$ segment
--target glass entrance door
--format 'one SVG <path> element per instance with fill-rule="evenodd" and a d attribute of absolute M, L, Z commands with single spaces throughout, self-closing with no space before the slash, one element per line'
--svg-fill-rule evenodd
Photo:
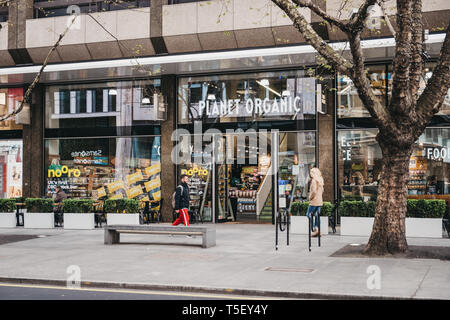
<path fill-rule="evenodd" d="M 278 183 L 280 207 L 285 208 L 291 212 L 290 208 L 294 202 L 303 202 L 308 201 L 309 191 L 309 175 L 310 169 L 316 165 L 315 138 L 315 131 L 307 131 L 305 132 L 281 132 L 279 140 Z"/>
<path fill-rule="evenodd" d="M 216 159 L 215 191 L 216 199 L 216 221 L 220 222 L 233 221 L 261 221 L 272 222 L 272 217 L 271 198 L 272 192 L 271 177 L 268 173 L 270 169 L 271 163 L 270 148 L 270 135 L 267 133 L 246 132 L 248 133 L 228 134 L 223 137 L 218 149 L 219 155 Z"/>

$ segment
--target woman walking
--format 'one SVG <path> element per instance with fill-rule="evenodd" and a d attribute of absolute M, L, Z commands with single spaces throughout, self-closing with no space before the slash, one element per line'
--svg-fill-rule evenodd
<path fill-rule="evenodd" d="M 312 236 L 314 237 L 318 235 L 318 229 L 320 221 L 320 214 L 321 208 L 323 204 L 323 200 L 322 197 L 324 189 L 324 181 L 321 173 L 318 168 L 312 168 L 310 172 L 311 181 L 310 186 L 309 201 L 309 205 L 307 211 L 307 216 L 309 219 L 313 219 L 312 228 Z"/>

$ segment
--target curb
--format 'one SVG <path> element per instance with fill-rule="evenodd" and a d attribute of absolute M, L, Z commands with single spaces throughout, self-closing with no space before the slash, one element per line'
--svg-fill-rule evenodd
<path fill-rule="evenodd" d="M 194 293 L 217 294 L 234 296 L 235 295 L 243 296 L 283 298 L 290 299 L 335 300 L 423 300 L 420 298 L 402 297 L 355 295 L 351 295 L 327 293 L 288 292 L 278 291 L 271 291 L 246 289 L 217 288 L 174 285 L 162 285 L 131 283 L 101 282 L 95 281 L 81 281 L 80 288 L 85 289 L 91 288 L 104 289 L 125 289 L 157 291 L 165 291 L 189 293 Z M 7 284 L 49 285 L 53 286 L 66 287 L 67 282 L 63 280 L 39 279 L 20 278 L 0 277 L 0 283 Z"/>

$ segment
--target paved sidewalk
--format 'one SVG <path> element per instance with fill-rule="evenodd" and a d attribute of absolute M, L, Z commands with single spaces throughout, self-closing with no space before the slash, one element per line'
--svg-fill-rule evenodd
<path fill-rule="evenodd" d="M 209 249 L 188 245 L 169 245 L 174 243 L 185 244 L 201 244 L 201 238 L 187 238 L 183 236 L 132 235 L 126 234 L 121 235 L 122 244 L 110 246 L 103 245 L 103 229 L 83 231 L 12 229 L 0 229 L 0 236 L 11 234 L 48 235 L 44 237 L 0 245 L 0 281 L 10 278 L 18 278 L 67 281 L 67 266 L 76 265 L 81 268 L 81 277 L 83 282 L 140 287 L 221 292 L 234 292 L 240 294 L 260 294 L 288 297 L 384 297 L 450 299 L 450 261 L 426 259 L 360 258 L 328 257 L 346 244 L 367 242 L 367 238 L 330 235 L 322 237 L 322 247 L 317 248 L 317 239 L 313 240 L 312 252 L 308 252 L 307 236 L 291 234 L 291 246 L 285 246 L 285 233 L 281 234 L 279 250 L 275 251 L 274 244 L 275 230 L 273 225 L 229 224 L 217 224 L 217 246 Z M 381 289 L 367 289 L 367 267 L 377 265 L 381 271 Z M 409 238 L 409 245 L 446 246 L 450 249 L 450 239 L 431 239 Z M 159 244 L 147 244 L 153 240 Z"/>

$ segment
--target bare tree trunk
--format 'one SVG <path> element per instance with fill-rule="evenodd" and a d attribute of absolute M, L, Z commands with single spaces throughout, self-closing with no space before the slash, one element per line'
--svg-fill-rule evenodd
<path fill-rule="evenodd" d="M 409 147 L 396 148 L 393 144 L 393 139 L 383 139 L 380 134 L 378 138 L 383 155 L 382 169 L 379 184 L 375 218 L 373 228 L 365 253 L 369 255 L 381 255 L 407 252 L 408 248 L 405 233 L 405 221 L 407 205 L 407 183 L 409 176 L 409 163 L 413 145 L 412 142 Z"/>

